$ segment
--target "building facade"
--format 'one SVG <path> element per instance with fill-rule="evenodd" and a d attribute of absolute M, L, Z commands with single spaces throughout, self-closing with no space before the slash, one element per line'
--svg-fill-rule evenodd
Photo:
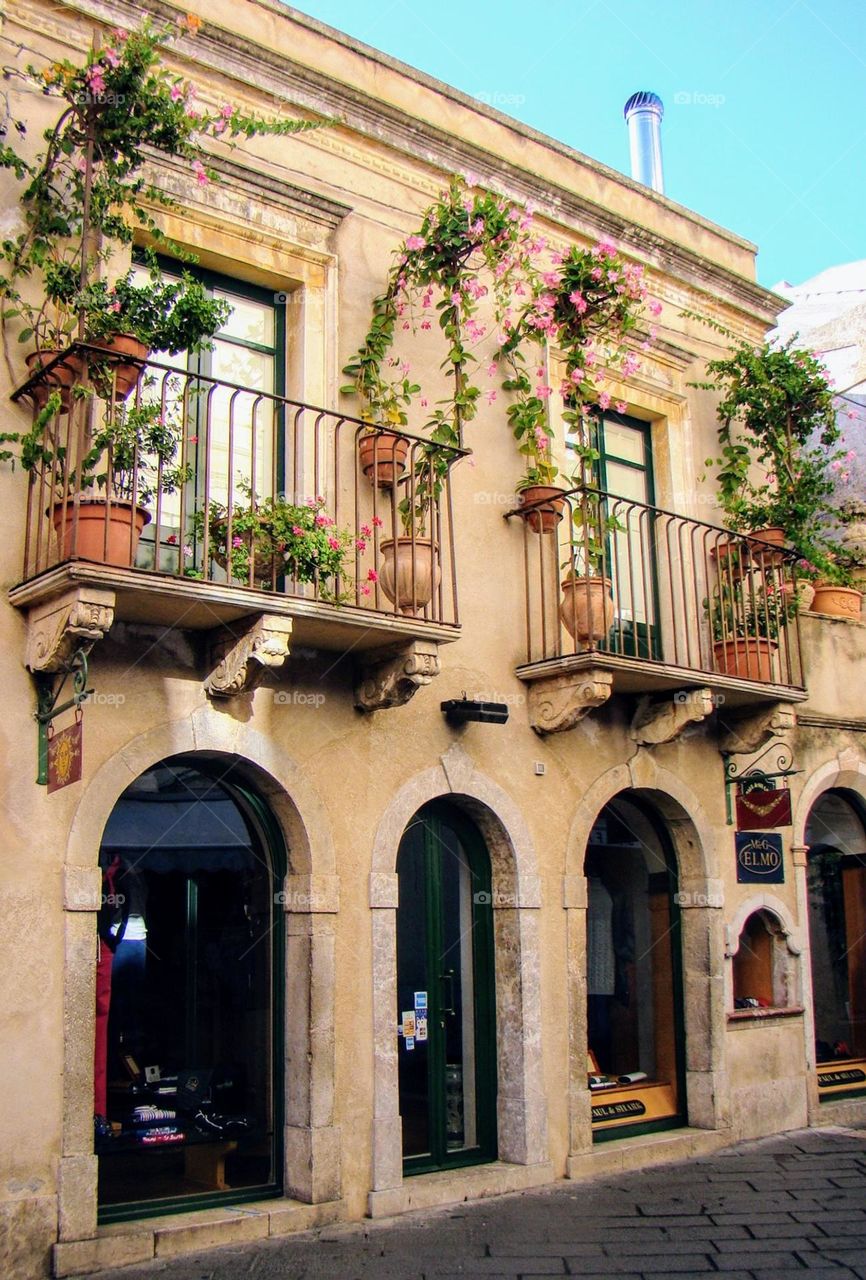
<path fill-rule="evenodd" d="M 218 181 L 201 186 L 178 164 L 153 161 L 155 178 L 180 206 L 155 213 L 172 239 L 197 256 L 200 279 L 235 308 L 206 363 L 152 361 L 149 386 L 188 415 L 189 487 L 153 509 L 134 564 L 99 563 L 71 542 L 17 467 L 2 469 L 5 838 L 2 887 L 2 1255 L 8 1276 L 62 1275 L 687 1156 L 745 1138 L 864 1116 L 866 1075 L 866 700 L 863 621 L 803 613 L 776 637 L 768 668 L 720 673 L 703 603 L 728 554 L 704 460 L 716 447 L 713 397 L 691 385 L 722 346 L 688 311 L 759 341 L 783 304 L 755 283 L 754 247 L 640 185 L 278 4 L 216 0 L 169 57 L 206 101 L 331 119 L 318 132 L 213 148 Z M 609 238 L 646 272 L 651 297 L 664 306 L 656 336 L 600 426 L 600 475 L 618 517 L 604 551 L 614 603 L 595 643 L 572 638 L 559 593 L 560 543 L 571 523 L 522 518 L 513 495 L 520 471 L 500 399 L 481 405 L 413 549 L 407 598 L 384 590 L 401 486 L 373 483 L 356 460 L 364 426 L 339 372 L 360 344 L 395 251 L 454 171 L 535 208 L 538 231 L 559 251 Z M 200 553 L 194 518 L 240 477 L 261 494 L 290 491 L 365 542 L 349 597 L 336 604 L 305 581 L 240 582 Z M 82 56 L 95 33 L 140 23 L 135 4 L 14 2 L 3 17 L 4 59 L 16 67 Z M 25 430 L 34 412 L 15 342 L 4 367 L 6 430 Z M 45 101 L 13 81 L 9 109 L 36 137 L 48 119 Z M 410 341 L 413 374 L 436 390 L 442 351 L 421 336 Z M 768 789 L 787 791 L 792 811 L 767 832 Z M 752 573 L 766 580 L 782 572 L 770 552 L 752 550 Z M 41 709 L 53 785 L 39 782 Z M 414 591 L 427 556 L 436 581 L 424 601 Z M 506 708 L 507 721 L 479 720 L 481 702 Z M 72 707 L 76 671 L 91 694 Z"/>

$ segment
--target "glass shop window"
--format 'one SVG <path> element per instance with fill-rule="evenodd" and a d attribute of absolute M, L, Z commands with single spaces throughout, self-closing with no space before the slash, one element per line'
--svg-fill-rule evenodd
<path fill-rule="evenodd" d="M 248 794 L 228 782 L 224 765 L 221 779 L 172 760 L 147 771 L 120 798 L 107 823 L 100 852 L 104 903 L 99 915 L 94 1102 L 100 1209 L 105 1218 L 132 1216 L 131 1207 L 170 1205 L 195 1196 L 268 1194 L 281 1184 L 278 1118 L 281 1040 L 277 1001 L 282 945 L 275 923 L 275 888 L 280 870 Z"/>

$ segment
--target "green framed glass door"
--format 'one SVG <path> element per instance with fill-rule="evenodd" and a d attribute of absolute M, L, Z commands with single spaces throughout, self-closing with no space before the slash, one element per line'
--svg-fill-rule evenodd
<path fill-rule="evenodd" d="M 268 397 L 285 393 L 285 307 L 276 305 L 273 291 L 160 257 L 159 264 L 165 280 L 179 279 L 181 268 L 201 281 L 210 297 L 227 301 L 232 312 L 213 340 L 213 350 L 196 353 L 151 353 L 154 360 L 178 369 L 178 379 L 155 377 L 143 388 L 142 399 L 164 399 L 168 416 L 184 414 L 185 458 L 191 470 L 184 493 L 179 489 L 162 494 L 160 514 L 161 555 L 155 557 L 153 524 L 145 528 L 137 560 L 138 567 L 166 567 L 183 547 L 184 568 L 202 568 L 191 525 L 193 513 L 204 505 L 206 488 L 209 501 L 225 506 L 248 502 L 247 489 L 252 488 L 259 499 L 281 492 L 285 476 L 284 411 Z M 144 279 L 148 272 L 141 264 L 136 269 Z M 221 571 L 210 567 L 218 578 Z"/>
<path fill-rule="evenodd" d="M 616 616 L 610 642 L 614 651 L 637 657 L 657 659 L 661 657 L 657 611 L 658 590 L 653 516 L 643 508 L 654 506 L 654 491 L 650 424 L 615 414 L 604 414 L 597 423 L 598 472 L 600 489 L 623 501 L 612 503 L 609 514 L 616 516 L 621 527 L 608 534 L 608 574 L 613 579 Z"/>
<path fill-rule="evenodd" d="M 490 861 L 482 839 L 476 828 L 448 805 L 430 805 L 418 812 L 403 835 L 397 861 L 399 900 L 397 919 L 398 1054 L 400 1110 L 403 1129 L 404 1171 L 408 1174 L 489 1161 L 496 1158 L 496 1077 L 493 942 Z"/>

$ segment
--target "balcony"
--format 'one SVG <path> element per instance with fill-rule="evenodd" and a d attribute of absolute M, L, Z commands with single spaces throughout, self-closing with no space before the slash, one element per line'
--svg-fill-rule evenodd
<path fill-rule="evenodd" d="M 197 632 L 211 660 L 206 689 L 213 696 L 228 696 L 254 687 L 266 669 L 280 667 L 292 645 L 351 653 L 360 669 L 355 703 L 367 710 L 399 704 L 439 671 L 438 646 L 459 638 L 459 620 L 449 473 L 462 453 L 403 432 L 397 437 L 354 418 L 160 361 L 110 357 L 97 348 L 76 344 L 12 395 L 34 402 L 36 430 L 31 444 L 43 461 L 29 476 L 22 580 L 9 595 L 30 619 L 27 663 L 31 670 L 63 670 L 74 647 L 89 646 L 117 620 Z M 64 397 L 59 411 L 45 401 L 52 390 Z"/>
<path fill-rule="evenodd" d="M 508 513 L 506 518 L 523 522 L 526 659 L 516 672 L 528 685 L 532 726 L 543 734 L 569 728 L 615 694 L 640 696 L 631 734 L 638 742 L 670 741 L 686 724 L 702 720 L 716 707 L 744 708 L 761 705 L 805 701 L 792 555 L 783 548 L 599 490 L 577 487 L 559 497 L 541 499 Z"/>

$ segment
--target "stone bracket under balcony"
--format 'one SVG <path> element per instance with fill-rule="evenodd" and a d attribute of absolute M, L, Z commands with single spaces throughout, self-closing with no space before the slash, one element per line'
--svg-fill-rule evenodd
<path fill-rule="evenodd" d="M 33 673 L 54 673 L 68 670 L 70 661 L 77 651 L 89 653 L 95 643 L 107 635 L 114 621 L 116 599 L 114 591 L 87 584 L 70 585 L 64 590 L 48 598 L 36 600 L 26 611 L 27 631 L 25 665 Z"/>
<path fill-rule="evenodd" d="M 528 693 L 528 708 L 531 727 L 541 736 L 570 730 L 592 711 L 604 704 L 611 695 L 613 679 L 610 673 L 596 668 L 591 668 L 578 672 L 548 676 L 531 682 Z"/>
<path fill-rule="evenodd" d="M 180 631 L 199 639 L 209 673 L 204 684 L 210 697 L 229 697 L 253 689 L 267 669 L 278 670 L 284 663 L 291 647 L 352 655 L 361 672 L 355 690 L 356 704 L 366 711 L 401 705 L 440 672 L 439 646 L 460 639 L 460 627 L 419 617 L 327 603 L 320 600 L 74 559 L 13 587 L 8 600 L 26 616 L 28 625 L 26 666 L 32 671 L 64 670 L 72 654 L 106 636 L 114 621 Z"/>
<path fill-rule="evenodd" d="M 641 746 L 654 746 L 674 741 L 689 725 L 703 721 L 712 713 L 715 707 L 715 700 L 710 688 L 702 687 L 697 689 L 679 690 L 669 697 L 658 700 L 647 696 L 640 699 L 630 727 L 630 737 Z"/>
<path fill-rule="evenodd" d="M 212 698 L 231 698 L 253 691 L 268 672 L 279 670 L 284 664 L 289 654 L 293 627 L 293 619 L 264 613 L 256 618 L 252 623 L 232 634 L 234 628 L 220 628 L 212 637 L 209 644 L 209 655 L 212 668 L 204 683 L 205 692 Z"/>
<path fill-rule="evenodd" d="M 375 661 L 362 664 L 355 688 L 355 707 L 362 711 L 369 712 L 404 705 L 412 698 L 419 688 L 430 684 L 441 670 L 438 644 L 430 641 L 417 640 L 389 655 L 379 655 Z"/>
<path fill-rule="evenodd" d="M 725 754 L 752 754 L 775 738 L 786 739 L 796 724 L 796 715 L 791 707 L 778 704 L 774 704 L 756 711 L 722 718 L 724 731 L 719 740 L 719 750 Z"/>
<path fill-rule="evenodd" d="M 569 696 L 580 699 L 581 678 L 596 686 L 596 695 L 606 686 L 606 691 L 593 706 L 601 706 L 610 696 L 649 697 L 668 707 L 674 699 L 684 700 L 685 712 L 671 713 L 673 721 L 684 714 L 688 724 L 690 712 L 703 706 L 702 695 L 709 694 L 721 720 L 725 720 L 733 708 L 739 715 L 748 710 L 806 701 L 807 690 L 800 687 L 749 680 L 720 673 L 596 650 L 581 652 L 518 666 L 515 674 L 529 686 L 530 719 L 535 729 L 537 719 L 570 720 L 556 728 L 541 727 L 540 732 L 557 732 L 578 722 L 582 715 L 563 712 L 561 717 L 553 711 L 555 701 L 563 702 L 569 689 L 574 690 Z M 651 717 L 665 718 L 665 711 L 649 712 Z M 698 699 L 690 705 L 688 700 L 696 695 Z"/>

